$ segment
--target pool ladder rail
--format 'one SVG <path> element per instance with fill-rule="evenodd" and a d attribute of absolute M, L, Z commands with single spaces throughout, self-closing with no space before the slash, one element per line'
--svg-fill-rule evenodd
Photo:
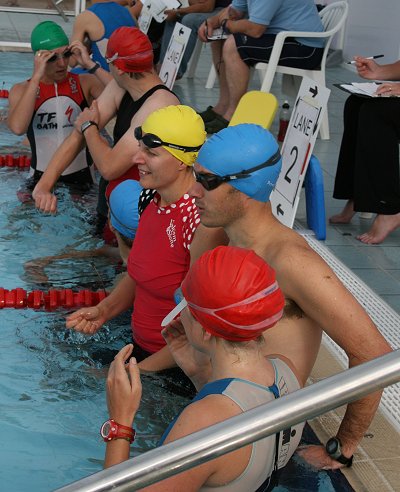
<path fill-rule="evenodd" d="M 90 307 L 96 305 L 104 299 L 108 294 L 105 290 L 97 291 L 91 291 L 86 289 L 75 292 L 70 289 L 65 289 L 59 290 L 53 289 L 46 292 L 36 290 L 29 292 L 21 288 L 9 290 L 0 287 L 0 309 L 7 308 L 14 308 L 18 309 L 25 308 L 39 309 L 43 308 L 50 311 L 60 308 L 66 309 L 84 307 Z"/>

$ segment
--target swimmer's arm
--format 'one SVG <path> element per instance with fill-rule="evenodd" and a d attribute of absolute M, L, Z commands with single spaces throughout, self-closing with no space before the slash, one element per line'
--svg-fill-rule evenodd
<path fill-rule="evenodd" d="M 40 79 L 38 80 L 33 78 L 29 81 L 20 83 L 13 86 L 9 94 L 9 111 L 7 121 L 9 129 L 14 133 L 18 135 L 22 135 L 26 133 L 33 115 L 36 98 Z"/>
<path fill-rule="evenodd" d="M 47 212 L 55 213 L 57 208 L 56 197 L 52 194 L 52 190 L 63 172 L 71 163 L 84 147 L 84 141 L 81 135 L 77 131 L 73 130 L 56 151 L 49 162 L 47 167 L 34 189 L 32 195 L 35 201 L 35 206 L 41 210 Z"/>
<path fill-rule="evenodd" d="M 344 349 L 349 359 L 349 367 L 351 368 L 392 351 L 390 346 L 362 307 L 340 281 L 328 265 L 314 252 L 308 247 L 291 252 L 279 270 L 278 281 L 283 289 L 286 296 L 294 300 L 306 314 L 316 322 L 340 347 Z M 343 454 L 349 457 L 353 454 L 369 426 L 376 412 L 382 392 L 378 391 L 348 405 L 346 412 L 337 434 L 342 442 Z"/>
<path fill-rule="evenodd" d="M 142 489 L 141 492 L 193 492 L 201 490 L 203 485 L 209 480 L 225 470 L 229 467 L 234 470 L 241 469 L 243 463 L 249 460 L 250 454 L 249 447 L 247 447 L 209 461 L 190 469 Z M 165 445 L 172 442 L 223 421 L 229 417 L 235 415 L 230 410 L 235 404 L 229 401 L 221 403 L 220 395 L 209 395 L 208 397 L 190 404 L 182 411 L 169 433 L 164 443 Z M 218 485 L 214 487 L 218 491 Z"/>
<path fill-rule="evenodd" d="M 174 94 L 164 90 L 160 90 L 155 92 L 132 118 L 130 127 L 127 131 L 114 147 L 110 148 L 101 138 L 96 128 L 92 127 L 85 131 L 85 136 L 88 147 L 99 171 L 106 180 L 116 179 L 129 170 L 132 166 L 132 158 L 138 148 L 138 143 L 134 136 L 134 129 L 142 124 L 150 113 L 156 110 L 169 105 L 178 105 L 179 101 Z M 105 111 L 105 98 L 103 94 L 108 89 L 108 85 L 98 100 L 98 110 L 101 117 Z M 103 118 L 100 121 L 100 128 L 105 124 Z"/>
<path fill-rule="evenodd" d="M 55 213 L 57 208 L 56 197 L 52 194 L 52 190 L 63 172 L 71 163 L 85 146 L 85 142 L 82 134 L 74 129 L 71 133 L 58 148 L 51 158 L 45 171 L 33 191 L 32 195 L 35 200 L 36 207 L 44 211 Z M 124 92 L 112 80 L 103 91 L 97 101 L 99 106 L 100 116 L 99 128 L 103 128 L 115 115 L 116 109 L 122 98 Z"/>
<path fill-rule="evenodd" d="M 171 368 L 176 367 L 176 364 L 169 350 L 167 345 L 160 350 L 138 363 L 139 368 L 141 372 L 155 372 Z"/>

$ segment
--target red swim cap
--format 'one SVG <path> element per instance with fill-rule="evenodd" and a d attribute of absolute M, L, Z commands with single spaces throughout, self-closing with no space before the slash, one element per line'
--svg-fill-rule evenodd
<path fill-rule="evenodd" d="M 106 56 L 107 63 L 112 63 L 118 68 L 126 72 L 142 72 L 151 71 L 153 66 L 153 52 L 152 45 L 146 34 L 136 27 L 125 27 L 117 28 L 110 37 L 107 45 Z"/>
<path fill-rule="evenodd" d="M 205 330 L 214 335 L 232 341 L 246 341 L 255 339 L 279 320 L 283 314 L 284 296 L 276 281 L 275 272 L 268 264 L 252 251 L 230 246 L 221 246 L 203 254 L 190 269 L 182 285 L 182 291 L 192 314 Z"/>

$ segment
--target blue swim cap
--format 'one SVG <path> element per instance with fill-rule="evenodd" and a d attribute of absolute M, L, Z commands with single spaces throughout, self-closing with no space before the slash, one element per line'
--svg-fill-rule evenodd
<path fill-rule="evenodd" d="M 142 188 L 138 181 L 134 180 L 125 180 L 116 186 L 111 193 L 109 200 L 110 218 L 111 224 L 119 233 L 128 238 L 134 239 L 138 225 L 139 218 L 138 207 L 139 198 Z"/>
<path fill-rule="evenodd" d="M 222 176 L 238 173 L 263 164 L 276 154 L 279 150 L 278 144 L 273 136 L 269 131 L 258 125 L 245 123 L 228 127 L 213 135 L 202 147 L 198 155 L 197 162 L 202 166 L 214 174 Z M 267 202 L 279 176 L 283 160 L 279 158 L 277 162 L 252 172 L 248 177 L 236 179 L 228 181 L 229 184 L 250 197 L 258 201 Z"/>

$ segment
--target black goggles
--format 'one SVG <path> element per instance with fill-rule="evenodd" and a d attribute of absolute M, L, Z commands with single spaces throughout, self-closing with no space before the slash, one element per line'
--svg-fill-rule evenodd
<path fill-rule="evenodd" d="M 149 148 L 156 148 L 162 146 L 164 146 L 175 149 L 185 152 L 195 152 L 200 151 L 201 145 L 193 147 L 188 146 L 184 146 L 163 141 L 157 136 L 151 133 L 147 133 L 143 136 L 142 127 L 135 127 L 134 134 L 135 138 L 139 141 L 143 141 L 144 145 Z"/>
<path fill-rule="evenodd" d="M 68 49 L 61 54 L 58 53 L 54 53 L 47 61 L 47 63 L 52 63 L 58 60 L 59 59 L 67 59 L 71 57 L 73 53 L 72 54 L 72 50 Z"/>
<path fill-rule="evenodd" d="M 242 179 L 248 178 L 254 172 L 260 169 L 267 167 L 272 166 L 278 162 L 281 158 L 280 152 L 278 149 L 277 152 L 265 162 L 259 165 L 249 169 L 243 170 L 238 173 L 222 176 L 217 175 L 208 173 L 199 173 L 195 171 L 194 172 L 197 183 L 198 181 L 208 192 L 215 189 L 222 184 L 233 180 Z"/>

